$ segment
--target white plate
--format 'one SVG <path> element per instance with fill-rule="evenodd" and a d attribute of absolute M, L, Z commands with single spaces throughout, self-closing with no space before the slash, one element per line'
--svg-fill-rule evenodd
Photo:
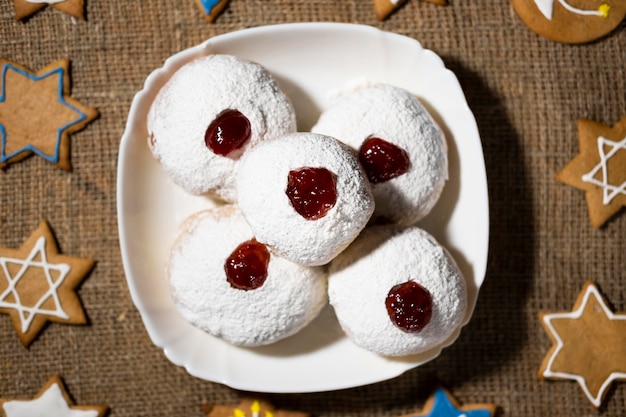
<path fill-rule="evenodd" d="M 172 184 L 164 175 L 146 147 L 146 117 L 149 106 L 158 90 L 177 68 L 196 57 L 211 53 L 231 54 L 258 62 L 276 76 L 296 107 L 299 130 L 308 130 L 330 101 L 330 93 L 344 88 L 356 79 L 366 78 L 395 85 L 411 91 L 423 101 L 443 128 L 449 141 L 450 177 L 440 201 L 433 211 L 420 225 L 431 232 L 452 253 L 468 281 L 469 300 L 465 323 L 470 319 L 486 269 L 489 226 L 487 185 L 481 144 L 475 120 L 454 74 L 445 68 L 440 58 L 413 39 L 361 25 L 325 23 L 301 23 L 253 28 L 214 37 L 202 44 L 174 55 L 148 77 L 143 88 L 134 98 L 120 147 L 118 171 L 118 216 L 121 251 L 130 292 L 153 342 L 164 350 L 167 357 L 196 377 L 225 384 L 238 389 L 261 392 L 309 392 L 333 390 L 363 385 L 391 378 L 433 359 L 458 337 L 460 329 L 438 347 L 423 354 L 395 359 L 384 358 L 355 347 L 342 333 L 330 307 L 324 310 L 320 317 L 299 334 L 272 345 L 260 348 L 241 348 L 232 346 L 192 327 L 178 315 L 169 296 L 164 270 L 164 263 L 180 222 L 190 214 L 214 204 L 206 198 L 189 196 Z"/>

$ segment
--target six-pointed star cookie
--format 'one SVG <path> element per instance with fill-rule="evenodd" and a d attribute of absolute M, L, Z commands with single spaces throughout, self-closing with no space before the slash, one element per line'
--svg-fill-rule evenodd
<path fill-rule="evenodd" d="M 47 382 L 36 396 L 32 399 L 0 399 L 0 406 L 4 416 L 7 417 L 45 416 L 50 417 L 103 417 L 109 408 L 105 406 L 76 406 L 74 405 L 59 376 L 54 376 Z"/>
<path fill-rule="evenodd" d="M 212 23 L 215 19 L 225 8 L 229 0 L 195 0 L 198 7 L 201 11 L 207 22 Z"/>
<path fill-rule="evenodd" d="M 549 313 L 540 313 L 540 319 L 553 344 L 543 361 L 539 373 L 539 379 L 568 379 L 577 381 L 585 394 L 595 407 L 599 407 L 612 381 L 626 379 L 626 313 L 615 314 L 608 307 L 598 289 L 593 282 L 587 281 L 577 299 L 571 312 Z"/>
<path fill-rule="evenodd" d="M 397 9 L 403 5 L 407 0 L 374 0 L 374 6 L 377 16 L 379 20 L 383 20 L 386 18 Z M 431 3 L 441 5 L 447 5 L 449 0 L 422 0 Z"/>
<path fill-rule="evenodd" d="M 70 83 L 68 70 L 69 60 L 62 60 L 52 63 L 35 73 L 16 63 L 0 58 L 0 169 L 35 153 L 65 170 L 72 168 L 69 161 L 70 148 L 68 135 L 83 128 L 99 114 L 94 108 L 85 106 L 69 96 Z"/>
<path fill-rule="evenodd" d="M 15 16 L 16 20 L 21 20 L 33 14 L 47 5 L 51 5 L 52 7 L 77 18 L 84 20 L 84 0 L 14 0 Z"/>
<path fill-rule="evenodd" d="M 600 227 L 610 218 L 626 206 L 626 117 L 612 127 L 588 120 L 578 120 L 579 146 L 579 154 L 566 165 L 556 176 L 557 180 L 585 191 L 591 224 L 595 227 Z"/>
<path fill-rule="evenodd" d="M 84 324 L 86 320 L 83 309 L 75 289 L 95 265 L 93 260 L 61 255 L 47 222 L 43 221 L 23 245 L 18 249 L 0 248 L 0 313 L 8 314 L 12 317 L 14 326 L 24 346 L 28 346 L 43 328 L 48 321 L 63 323 Z"/>
<path fill-rule="evenodd" d="M 496 404 L 468 404 L 461 407 L 452 395 L 446 390 L 442 388 L 437 388 L 427 401 L 422 412 L 418 414 L 408 414 L 401 417 L 490 417 L 494 415 L 496 408 Z"/>

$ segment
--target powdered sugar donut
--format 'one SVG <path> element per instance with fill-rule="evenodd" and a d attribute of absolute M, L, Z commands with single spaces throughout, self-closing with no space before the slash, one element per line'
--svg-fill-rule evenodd
<path fill-rule="evenodd" d="M 295 115 L 292 105 L 267 70 L 257 64 L 227 55 L 210 55 L 190 62 L 179 69 L 159 92 L 149 111 L 147 123 L 150 149 L 174 182 L 192 194 L 214 193 L 228 201 L 235 201 L 234 179 L 239 158 L 248 148 L 265 139 L 295 131 L 296 127 Z"/>
<path fill-rule="evenodd" d="M 353 152 L 334 138 L 311 133 L 294 133 L 260 144 L 251 150 L 242 158 L 237 183 L 240 208 L 258 240 L 266 244 L 278 254 L 294 262 L 306 265 L 321 265 L 330 261 L 354 239 L 366 224 L 375 208 L 368 182 Z"/>
<path fill-rule="evenodd" d="M 372 189 L 376 202 L 376 210 L 373 216 L 374 220 L 409 225 L 413 224 L 428 214 L 436 203 L 447 180 L 448 168 L 447 145 L 442 131 L 422 104 L 406 90 L 391 85 L 374 84 L 361 87 L 343 97 L 333 106 L 322 113 L 312 131 L 336 137 L 359 152 L 359 158 L 372 184 Z"/>
<path fill-rule="evenodd" d="M 238 209 L 233 206 L 223 206 L 215 209 L 199 212 L 188 219 L 170 254 L 167 270 L 173 300 L 180 315 L 196 327 L 236 345 L 249 346 L 265 345 L 279 340 L 298 332 L 315 318 L 327 301 L 326 273 L 322 268 L 301 266 L 269 253 L 263 245 L 254 240 L 254 236 Z"/>
<path fill-rule="evenodd" d="M 329 300 L 342 327 L 355 344 L 381 355 L 398 356 L 421 353 L 443 343 L 461 323 L 466 312 L 467 300 L 465 280 L 449 253 L 428 233 L 416 227 L 404 229 L 396 225 L 367 227 L 352 245 L 330 263 L 329 274 Z"/>

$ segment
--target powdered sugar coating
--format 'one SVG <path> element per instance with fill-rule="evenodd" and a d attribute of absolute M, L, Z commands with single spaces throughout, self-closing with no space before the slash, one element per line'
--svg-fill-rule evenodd
<path fill-rule="evenodd" d="M 183 230 L 172 249 L 167 268 L 172 297 L 178 311 L 184 319 L 199 328 L 236 345 L 253 346 L 269 344 L 296 333 L 313 320 L 327 302 L 327 286 L 326 273 L 323 268 L 301 266 L 272 254 L 269 261 L 267 278 L 261 287 L 248 291 L 232 288 L 227 280 L 224 268 L 225 261 L 238 245 L 253 238 L 253 234 L 238 209 L 233 206 L 222 206 L 215 209 L 199 212 L 187 220 L 183 226 Z"/>
<path fill-rule="evenodd" d="M 337 103 L 322 113 L 312 131 L 335 137 L 358 151 L 365 140 L 371 137 L 378 137 L 405 150 L 409 156 L 410 164 L 408 172 L 388 181 L 372 184 L 372 189 L 376 202 L 376 208 L 373 218 L 405 225 L 412 225 L 428 214 L 439 198 L 448 177 L 447 145 L 442 131 L 418 99 L 405 90 L 391 85 L 368 83 L 339 99 Z"/>
<path fill-rule="evenodd" d="M 466 282 L 451 256 L 430 234 L 416 227 L 403 229 L 396 225 L 367 227 L 355 242 L 332 262 L 329 269 L 329 300 L 344 331 L 357 345 L 381 355 L 398 356 L 421 353 L 434 347 L 445 341 L 462 322 L 466 311 L 467 301 Z M 428 290 L 432 297 L 432 315 L 430 321 L 419 333 L 406 333 L 393 324 L 386 309 L 385 300 L 391 288 L 410 280 L 414 281 Z"/>
<path fill-rule="evenodd" d="M 210 55 L 192 61 L 179 69 L 159 92 L 149 111 L 147 123 L 150 149 L 174 182 L 192 194 L 214 193 L 227 201 L 236 201 L 234 182 L 239 158 L 243 152 L 263 140 L 296 130 L 295 113 L 289 100 L 266 69 L 257 64 L 228 55 Z M 225 109 L 237 110 L 250 120 L 252 134 L 248 142 L 238 151 L 226 156 L 215 155 L 205 144 L 205 133 L 210 123 Z"/>
<path fill-rule="evenodd" d="M 354 239 L 367 223 L 374 209 L 374 202 L 368 182 L 353 152 L 348 147 L 331 137 L 310 133 L 294 133 L 260 144 L 248 152 L 242 159 L 237 181 L 240 208 L 259 241 L 265 243 L 276 253 L 294 262 L 305 265 L 323 265 L 330 261 Z M 325 216 L 317 220 L 307 220 L 295 211 L 286 193 L 289 172 L 303 167 L 326 168 L 335 175 L 337 196 L 336 203 Z"/>

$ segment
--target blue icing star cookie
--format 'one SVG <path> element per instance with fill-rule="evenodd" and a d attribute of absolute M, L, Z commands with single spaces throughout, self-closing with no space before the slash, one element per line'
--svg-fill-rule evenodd
<path fill-rule="evenodd" d="M 83 128 L 98 115 L 97 111 L 82 104 L 69 96 L 69 60 L 61 60 L 50 64 L 38 72 L 34 72 L 16 63 L 0 58 L 0 169 L 4 169 L 10 164 L 35 154 L 65 170 L 70 170 L 69 153 L 69 134 Z"/>
<path fill-rule="evenodd" d="M 495 404 L 469 404 L 464 406 L 460 406 L 457 401 L 453 398 L 449 392 L 442 388 L 438 388 L 428 399 L 424 408 L 420 414 L 409 414 L 402 417 L 493 417 L 496 408 Z"/>
<path fill-rule="evenodd" d="M 204 16 L 206 20 L 210 23 L 214 21 L 216 17 L 220 14 L 225 7 L 229 0 L 196 0 L 197 4 Z"/>

